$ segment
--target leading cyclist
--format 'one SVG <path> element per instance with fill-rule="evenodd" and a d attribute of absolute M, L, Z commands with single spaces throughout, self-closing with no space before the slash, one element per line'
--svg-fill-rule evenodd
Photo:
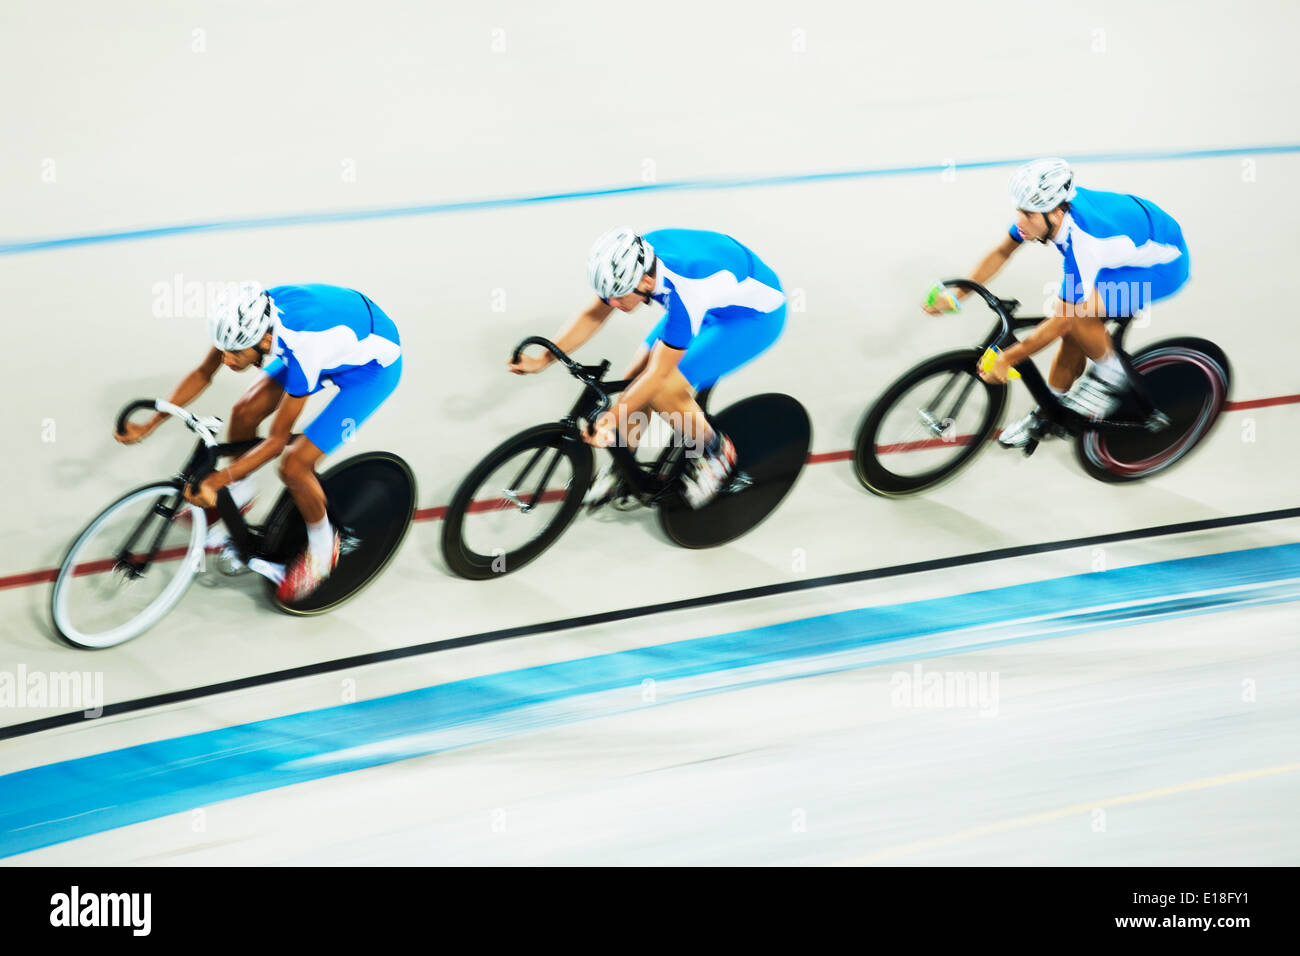
<path fill-rule="evenodd" d="M 727 485 L 737 458 L 730 438 L 712 429 L 695 399 L 696 393 L 757 357 L 775 342 L 785 325 L 786 299 L 777 274 L 735 238 L 715 232 L 668 228 L 639 235 L 629 228 L 617 228 L 596 240 L 588 257 L 588 277 L 599 298 L 553 337 L 560 350 L 571 352 L 590 339 L 615 309 L 627 313 L 653 301 L 667 311 L 638 349 L 622 378 L 633 380 L 615 405 L 594 424 L 595 435 L 586 440 L 602 448 L 622 439 L 634 448 L 639 436 L 638 420 L 628 417 L 648 406 L 673 424 L 679 437 L 703 451 L 693 456 L 683 476 L 683 496 L 694 509 L 702 508 Z M 596 480 L 585 501 L 592 507 L 617 495 L 617 481 L 611 469 Z M 523 356 L 508 366 L 516 374 L 536 373 L 554 361 L 549 352 L 537 357 Z M 616 435 L 621 422 L 631 427 Z"/>
<path fill-rule="evenodd" d="M 992 367 L 980 374 L 986 381 L 1004 383 L 1011 368 L 1059 338 L 1061 342 L 1047 381 L 1066 406 L 1091 419 L 1103 419 L 1114 413 L 1136 379 L 1125 356 L 1117 352 L 1103 322 L 1107 318 L 1124 318 L 1178 291 L 1188 279 L 1189 256 L 1178 222 L 1153 203 L 1132 195 L 1075 187 L 1072 169 L 1064 159 L 1046 157 L 1020 166 L 1011 177 L 1010 192 L 1018 212 L 1006 238 L 977 265 L 971 279 L 984 285 L 1026 240 L 1054 244 L 1064 257 L 1064 275 L 1055 311 L 1020 341 L 1001 353 Z M 1003 430 L 999 440 L 1006 447 L 1024 447 L 1041 423 L 1038 408 Z M 933 314 L 946 311 L 933 295 L 922 308 Z M 949 307 L 967 294 L 963 289 L 948 297 Z M 1083 375 L 1087 359 L 1093 363 Z"/>
<path fill-rule="evenodd" d="M 222 364 L 238 373 L 257 366 L 263 372 L 233 407 L 227 432 L 232 443 L 256 438 L 259 425 L 274 413 L 269 435 L 229 465 L 206 478 L 197 489 L 186 489 L 186 499 L 203 508 L 214 509 L 218 490 L 229 485 L 237 506 L 245 507 L 253 496 L 250 474 L 278 456 L 279 474 L 307 524 L 307 549 L 290 564 L 276 592 L 280 600 L 291 603 L 307 597 L 329 576 L 339 561 L 340 537 L 328 519 L 325 493 L 314 471 L 318 459 L 335 451 L 388 398 L 400 380 L 402 364 L 400 338 L 395 323 L 366 296 L 354 290 L 321 284 L 279 286 L 268 289 L 246 282 L 210 313 L 211 346 L 200 364 L 181 381 L 169 401 L 184 407 L 204 390 Z M 290 436 L 309 396 L 320 391 L 329 382 L 339 390 L 297 438 Z M 125 432 L 114 436 L 122 443 L 139 442 L 168 417 L 160 412 L 147 422 L 127 425 Z"/>

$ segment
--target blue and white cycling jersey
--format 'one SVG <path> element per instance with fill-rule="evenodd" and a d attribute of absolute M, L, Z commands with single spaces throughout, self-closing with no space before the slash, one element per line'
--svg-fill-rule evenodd
<path fill-rule="evenodd" d="M 659 341 L 672 348 L 685 351 L 676 368 L 694 388 L 701 389 L 732 373 L 771 347 L 783 331 L 786 314 L 785 296 L 776 273 L 738 241 L 722 233 L 668 228 L 644 235 L 657 255 L 655 286 L 651 297 L 666 309 L 665 315 L 645 339 L 645 345 L 652 350 Z"/>
<path fill-rule="evenodd" d="M 400 336 L 394 323 L 366 297 L 354 290 L 322 284 L 276 286 L 267 290 L 278 312 L 274 324 L 273 358 L 263 371 L 281 383 L 288 394 L 294 396 L 313 394 L 329 380 L 341 388 L 345 386 L 350 373 L 371 365 L 386 368 L 398 360 L 401 354 Z"/>
<path fill-rule="evenodd" d="M 1064 275 L 1059 297 L 1068 302 L 1081 302 L 1100 290 L 1109 315 L 1129 314 L 1178 290 L 1188 278 L 1188 252 L 1178 223 L 1152 202 L 1132 195 L 1078 188 L 1053 242 L 1064 257 Z M 1017 242 L 1024 241 L 1015 225 L 1010 226 L 1009 235 Z"/>
<path fill-rule="evenodd" d="M 663 229 L 644 234 L 657 256 L 656 284 L 651 297 L 668 310 L 657 337 L 674 349 L 686 349 L 708 319 L 710 323 L 751 318 L 781 309 L 786 300 L 779 279 L 773 271 L 748 249 L 730 236 L 715 232 L 683 229 Z"/>
<path fill-rule="evenodd" d="M 357 430 L 395 390 L 402 373 L 401 343 L 396 325 L 372 300 L 357 291 L 328 285 L 313 284 L 274 287 L 267 290 L 278 312 L 274 322 L 273 358 L 262 370 L 289 395 L 299 397 L 314 394 L 331 381 L 339 391 L 302 433 L 324 454 L 331 454 Z"/>

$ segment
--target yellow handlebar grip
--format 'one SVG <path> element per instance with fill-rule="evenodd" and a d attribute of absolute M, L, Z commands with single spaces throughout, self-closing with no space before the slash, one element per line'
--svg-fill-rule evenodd
<path fill-rule="evenodd" d="M 1001 351 L 993 346 L 989 346 L 981 358 L 980 363 L 980 371 L 986 371 L 990 370 Z M 1017 379 L 1021 378 L 1021 374 L 1012 367 L 1008 372 L 1008 379 Z"/>

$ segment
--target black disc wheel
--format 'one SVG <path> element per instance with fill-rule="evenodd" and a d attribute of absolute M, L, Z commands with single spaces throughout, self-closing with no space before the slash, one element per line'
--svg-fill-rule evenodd
<path fill-rule="evenodd" d="M 288 603 L 278 600 L 274 583 L 268 582 L 270 598 L 277 607 L 289 613 L 305 615 L 330 611 L 354 596 L 381 573 L 404 540 L 413 518 L 417 492 L 415 478 L 405 460 L 385 452 L 374 452 L 346 459 L 319 477 L 329 505 L 331 521 L 342 538 L 338 566 L 315 592 L 298 602 Z M 267 560 L 287 565 L 306 548 L 306 525 L 287 491 L 276 502 L 265 525 L 262 551 Z"/>
<path fill-rule="evenodd" d="M 804 407 L 789 395 L 769 393 L 747 398 L 709 418 L 716 429 L 730 438 L 736 449 L 737 460 L 730 483 L 715 499 L 696 511 L 690 507 L 675 488 L 658 503 L 659 522 L 666 535 L 678 545 L 689 548 L 713 547 L 736 539 L 761 523 L 789 493 L 806 461 L 811 443 L 811 422 Z"/>
<path fill-rule="evenodd" d="M 1169 424 L 1157 431 L 1135 428 L 1118 431 L 1085 431 L 1076 441 L 1076 457 L 1090 476 L 1109 483 L 1142 480 L 1184 459 L 1212 429 L 1227 401 L 1230 385 L 1230 369 L 1225 355 L 1217 346 L 1203 339 L 1172 339 L 1148 347 L 1132 356 L 1133 367 L 1140 375 L 1153 406 L 1167 418 Z"/>
<path fill-rule="evenodd" d="M 969 463 L 993 435 L 1005 412 L 1008 387 L 983 382 L 976 373 L 981 350 L 967 349 L 946 353 L 919 364 L 894 382 L 866 413 L 858 429 L 853 454 L 855 472 L 860 482 L 875 494 L 892 497 L 915 493 L 941 483 Z"/>
<path fill-rule="evenodd" d="M 594 454 L 571 427 L 553 422 L 524 431 L 495 448 L 463 481 L 447 509 L 442 532 L 442 551 L 449 570 L 472 581 L 493 578 L 518 570 L 546 550 L 562 533 L 577 514 L 592 477 Z"/>

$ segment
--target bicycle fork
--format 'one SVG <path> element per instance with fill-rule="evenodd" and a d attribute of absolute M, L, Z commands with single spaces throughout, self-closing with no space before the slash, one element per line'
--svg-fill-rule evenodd
<path fill-rule="evenodd" d="M 140 520 L 114 556 L 115 560 L 114 570 L 124 572 L 129 580 L 136 580 L 142 578 L 161 548 L 164 536 L 176 514 L 181 500 L 182 493 L 179 489 L 166 505 L 160 498 Z M 150 520 L 156 516 L 164 519 L 159 525 L 148 548 L 141 556 L 137 557 L 133 549 L 137 541 L 145 531 Z"/>
<path fill-rule="evenodd" d="M 255 555 L 255 539 L 227 487 L 218 490 L 217 501 L 218 512 L 225 525 L 229 539 L 223 546 L 220 554 L 218 567 L 224 574 L 233 575 L 245 569 L 254 571 L 278 586 L 282 581 L 286 572 L 286 566 Z"/>
<path fill-rule="evenodd" d="M 522 514 L 531 513 L 536 506 L 547 499 L 547 487 L 557 468 L 562 455 L 562 450 L 547 444 L 538 448 L 514 479 L 502 492 L 503 497 L 514 504 Z M 547 451 L 552 451 L 552 456 L 532 494 L 525 499 L 525 493 L 521 491 L 529 475 L 541 460 Z"/>
<path fill-rule="evenodd" d="M 933 437 L 942 438 L 945 432 L 954 426 L 957 417 L 974 387 L 977 379 L 973 376 L 961 374 L 953 374 L 930 402 L 918 410 L 921 420 Z M 965 379 L 964 383 L 956 399 L 946 415 L 935 411 L 944 401 L 957 379 Z"/>

